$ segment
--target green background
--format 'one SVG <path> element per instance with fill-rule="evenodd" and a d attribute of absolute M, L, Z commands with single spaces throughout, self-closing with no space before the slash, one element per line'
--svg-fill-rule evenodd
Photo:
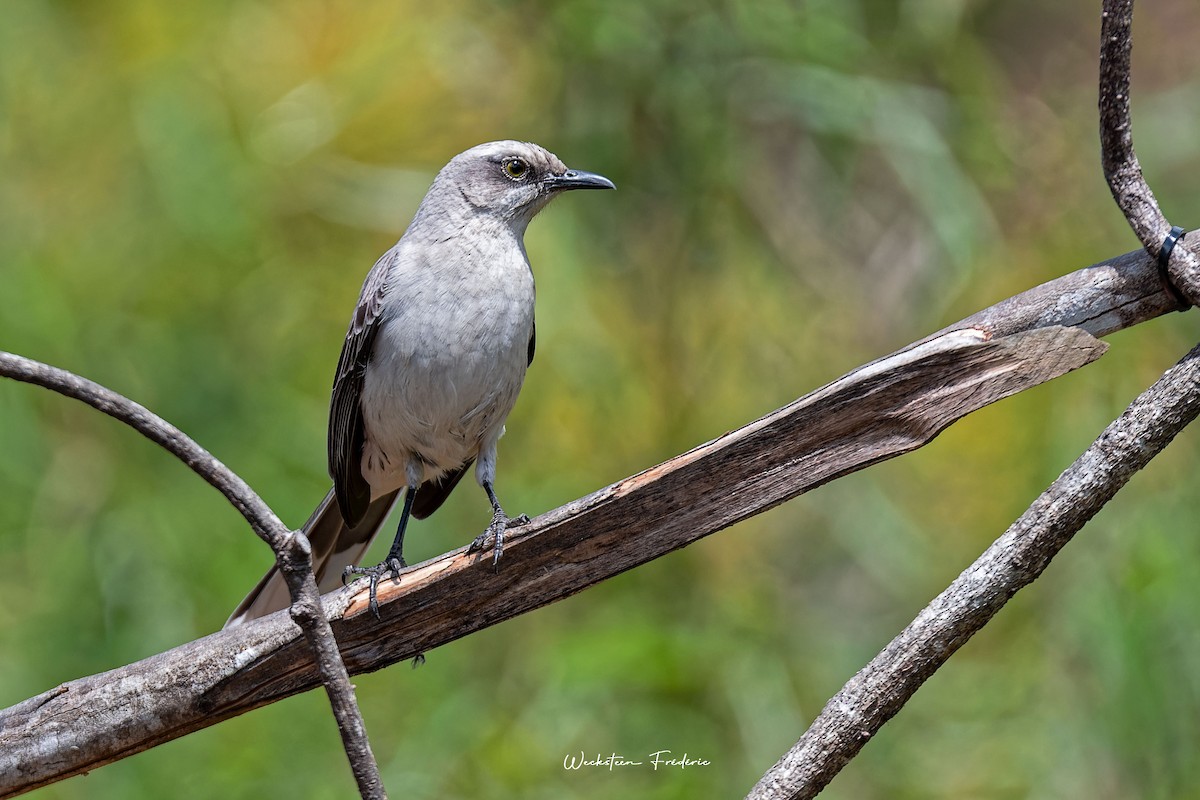
<path fill-rule="evenodd" d="M 1099 2 L 916 0 L 565 2 L 63 2 L 4 0 L 0 30 L 0 347 L 76 371 L 134 398 L 181 427 L 245 478 L 288 523 L 299 524 L 327 489 L 323 455 L 329 381 L 364 272 L 403 230 L 434 173 L 453 154 L 482 141 L 511 137 L 541 142 L 573 166 L 609 175 L 620 190 L 561 199 L 532 225 L 526 241 L 538 280 L 539 353 L 501 446 L 498 488 L 510 512 L 541 513 L 737 427 L 869 360 L 1011 294 L 1137 246 L 1102 182 L 1095 133 Z M 998 535 L 1133 397 L 1196 342 L 1194 316 L 1177 314 L 1110 337 L 1113 350 L 1095 365 L 969 417 L 922 451 L 850 477 L 567 600 L 431 652 L 421 670 L 402 665 L 356 680 L 372 741 L 393 798 L 740 797 L 797 737 L 830 696 Z M 829 787 L 828 798 L 1187 797 L 1200 787 L 1200 563 L 1195 528 L 1200 444 L 1189 430 L 1126 489 L 1047 570 L 944 668 Z M 152 444 L 92 410 L 30 386 L 0 384 L 0 706 L 213 632 L 270 562 L 269 552 L 216 493 Z M 354 791 L 324 695 L 314 691 L 37 792 L 36 798 L 347 797 Z M 1143 0 L 1135 26 L 1134 121 L 1142 161 L 1169 219 L 1184 226 L 1200 221 L 1200 49 L 1200 9 L 1191 0 Z M 410 530 L 409 559 L 422 560 L 468 542 L 489 519 L 484 493 L 465 483 L 442 511 Z M 662 748 L 712 761 L 691 770 L 563 770 L 567 753 L 620 754 L 635 760 Z"/>

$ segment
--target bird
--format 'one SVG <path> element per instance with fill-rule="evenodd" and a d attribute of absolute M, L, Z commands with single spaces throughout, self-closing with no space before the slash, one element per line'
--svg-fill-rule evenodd
<path fill-rule="evenodd" d="M 612 180 L 595 173 L 568 168 L 556 155 L 534 143 L 506 140 L 477 145 L 457 155 L 438 173 L 405 232 L 367 274 L 336 367 L 331 397 L 327 443 L 328 469 L 334 485 L 302 527 L 312 546 L 314 575 L 321 593 L 332 590 L 353 574 L 370 578 L 370 608 L 378 619 L 376 588 L 380 578 L 405 568 L 402 543 L 410 517 L 423 520 L 437 510 L 471 467 L 494 512 L 489 526 L 470 544 L 469 553 L 493 547 L 493 570 L 500 561 L 505 530 L 528 519 L 507 517 L 495 493 L 497 445 L 535 352 L 535 282 L 523 241 L 527 225 L 554 197 L 573 189 L 616 189 Z M 226 629 L 290 606 L 290 596 L 277 565 L 264 576 L 226 622 Z M 404 498 L 393 544 L 385 560 L 371 568 L 358 566 L 401 494 Z"/>

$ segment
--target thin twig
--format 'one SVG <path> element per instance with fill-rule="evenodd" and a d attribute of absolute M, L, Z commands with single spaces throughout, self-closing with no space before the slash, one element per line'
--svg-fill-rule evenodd
<path fill-rule="evenodd" d="M 312 573 L 310 544 L 301 532 L 292 532 L 240 477 L 173 425 L 142 406 L 101 385 L 67 371 L 0 350 L 0 375 L 45 388 L 82 402 L 126 424 L 167 450 L 222 493 L 247 521 L 258 536 L 272 548 L 288 584 L 292 599 L 291 614 L 312 648 L 362 798 L 386 797 L 348 674 L 320 602 L 320 596 Z"/>
<path fill-rule="evenodd" d="M 1130 99 L 1133 0 L 1103 0 L 1100 61 L 1099 100 L 1100 133 L 1103 169 L 1114 199 L 1148 254 L 1156 258 L 1171 227 L 1145 179 L 1133 145 Z M 1193 306 L 1200 300 L 1200 261 L 1182 242 L 1173 251 L 1167 272 L 1170 281 Z"/>
<path fill-rule="evenodd" d="M 226 497 L 243 516 L 258 535 L 274 550 L 280 549 L 290 532 L 274 513 L 241 478 L 177 428 L 144 407 L 101 385 L 70 372 L 21 356 L 0 351 L 0 376 L 39 386 L 80 401 L 128 425 L 175 456 Z"/>
<path fill-rule="evenodd" d="M 747 797 L 753 800 L 813 798 L 911 698 L 918 688 L 999 611 L 1016 592 L 1036 579 L 1060 550 L 1127 482 L 1200 413 L 1200 349 L 1198 345 L 1139 397 L 1102 434 L 991 547 L 938 596 L 896 638 L 833 697 L 800 740 L 764 776 Z"/>

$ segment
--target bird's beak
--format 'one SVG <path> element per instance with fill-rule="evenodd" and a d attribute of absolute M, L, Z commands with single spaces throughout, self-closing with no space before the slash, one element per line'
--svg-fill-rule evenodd
<path fill-rule="evenodd" d="M 615 184 L 607 178 L 599 174 L 578 170 L 568 170 L 561 175 L 552 175 L 548 177 L 547 182 L 549 188 L 556 191 L 561 190 L 584 189 L 616 189 Z"/>

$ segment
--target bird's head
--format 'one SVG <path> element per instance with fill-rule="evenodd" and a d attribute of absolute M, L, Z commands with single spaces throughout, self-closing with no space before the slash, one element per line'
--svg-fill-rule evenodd
<path fill-rule="evenodd" d="M 573 189 L 614 189 L 612 181 L 598 174 L 569 169 L 558 157 L 536 144 L 514 141 L 497 141 L 473 147 L 453 158 L 439 174 L 430 193 L 461 197 L 476 211 L 496 216 L 523 231 L 525 226 L 556 194 Z"/>

